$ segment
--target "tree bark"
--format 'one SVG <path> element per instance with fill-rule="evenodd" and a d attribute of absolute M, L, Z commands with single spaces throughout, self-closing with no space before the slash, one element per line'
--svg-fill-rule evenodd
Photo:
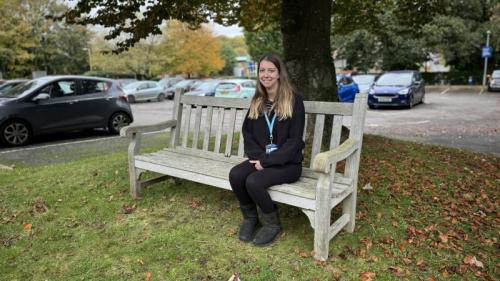
<path fill-rule="evenodd" d="M 282 9 L 281 25 L 283 38 L 284 60 L 290 75 L 292 82 L 301 95 L 307 100 L 337 101 L 336 89 L 335 70 L 331 53 L 330 41 L 331 19 L 331 0 L 317 0 L 313 1 L 301 0 L 283 0 Z"/>

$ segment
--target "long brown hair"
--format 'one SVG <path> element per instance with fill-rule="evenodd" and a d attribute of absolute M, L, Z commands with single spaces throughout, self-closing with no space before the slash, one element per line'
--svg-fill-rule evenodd
<path fill-rule="evenodd" d="M 291 118 L 293 113 L 293 104 L 294 100 L 293 87 L 290 82 L 286 67 L 278 57 L 272 54 L 265 54 L 260 58 L 257 71 L 258 75 L 260 71 L 260 63 L 265 60 L 274 64 L 279 72 L 279 76 L 277 93 L 274 102 L 273 109 L 280 120 Z M 249 119 L 257 119 L 262 114 L 263 114 L 266 108 L 265 103 L 268 98 L 268 94 L 266 90 L 259 81 L 258 81 L 255 93 L 250 104 L 249 115 Z"/>

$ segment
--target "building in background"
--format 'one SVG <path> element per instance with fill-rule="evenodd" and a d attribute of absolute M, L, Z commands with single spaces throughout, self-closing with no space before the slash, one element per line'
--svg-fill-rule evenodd
<path fill-rule="evenodd" d="M 255 62 L 251 60 L 252 59 L 248 56 L 240 56 L 236 57 L 236 64 L 233 69 L 233 73 L 235 77 L 247 78 L 256 77 L 257 75 L 257 67 Z"/>

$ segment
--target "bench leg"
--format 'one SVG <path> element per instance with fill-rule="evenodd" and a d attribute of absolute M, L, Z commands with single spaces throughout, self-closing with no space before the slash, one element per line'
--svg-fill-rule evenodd
<path fill-rule="evenodd" d="M 141 170 L 134 167 L 129 167 L 130 183 L 130 193 L 132 198 L 136 199 L 140 197 L 141 185 L 141 183 L 139 179 L 142 172 Z"/>
<path fill-rule="evenodd" d="M 330 175 L 326 174 L 322 174 L 318 180 L 316 191 L 316 205 L 314 223 L 314 259 L 324 261 L 328 259 L 330 236 L 329 238 L 331 213 L 330 204 Z"/>
<path fill-rule="evenodd" d="M 346 232 L 350 233 L 354 232 L 356 215 L 356 201 L 357 193 L 355 189 L 346 199 L 344 199 L 342 207 L 343 209 L 343 214 L 348 214 L 350 219 L 349 220 L 349 221 L 344 228 Z"/>
<path fill-rule="evenodd" d="M 314 231 L 314 258 L 317 260 L 325 261 L 328 259 L 329 249 L 329 244 L 330 240 L 329 238 L 330 216 L 330 211 L 324 212 L 320 211 L 319 214 L 317 210 L 316 220 L 316 225 Z M 319 220 L 317 220 L 319 217 L 323 217 Z"/>

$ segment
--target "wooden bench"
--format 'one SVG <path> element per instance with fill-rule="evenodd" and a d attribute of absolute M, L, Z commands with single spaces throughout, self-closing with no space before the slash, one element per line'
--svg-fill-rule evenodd
<path fill-rule="evenodd" d="M 175 94 L 173 116 L 172 120 L 152 125 L 139 126 L 133 125 L 121 129 L 121 136 L 129 137 L 128 158 L 131 192 L 132 197 L 137 198 L 142 187 L 156 183 L 171 176 L 225 189 L 231 190 L 228 178 L 230 169 L 238 163 L 244 161 L 243 138 L 235 132 L 241 131 L 241 123 L 249 107 L 250 101 L 245 99 L 238 99 L 184 96 L 179 89 Z M 342 103 L 305 101 L 306 123 L 304 130 L 304 141 L 307 131 L 314 132 L 311 146 L 309 167 L 304 167 L 300 180 L 292 184 L 286 184 L 270 187 L 269 192 L 274 201 L 298 207 L 306 214 L 314 231 L 314 257 L 319 260 L 328 259 L 329 241 L 342 229 L 353 233 L 355 224 L 357 186 L 358 174 L 367 101 L 365 95 L 358 94 L 354 103 Z M 139 154 L 142 133 L 171 129 L 170 145 L 162 150 L 146 154 Z M 326 115 L 333 115 L 332 129 L 327 151 L 321 151 Z M 350 116 L 351 122 L 348 138 L 340 145 L 343 120 Z M 342 202 L 342 215 L 331 225 L 331 210 Z M 163 175 L 147 181 L 140 181 L 140 174 L 145 171 L 152 171 Z M 337 163 L 345 160 L 343 173 L 336 172 Z M 307 130 L 308 123 L 315 125 L 313 130 Z M 238 116 L 240 124 L 235 126 Z M 232 143 L 237 143 L 237 150 Z"/>

